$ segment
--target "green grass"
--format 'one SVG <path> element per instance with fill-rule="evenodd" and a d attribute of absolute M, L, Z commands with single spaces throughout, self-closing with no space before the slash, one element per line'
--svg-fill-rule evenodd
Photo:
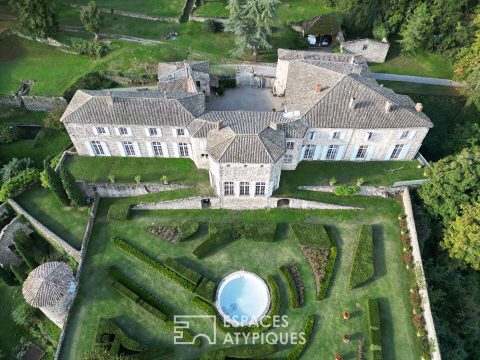
<path fill-rule="evenodd" d="M 178 314 L 203 314 L 190 303 L 194 296 L 107 241 L 111 236 L 120 236 L 136 247 L 161 261 L 171 257 L 184 259 L 196 270 L 218 282 L 224 275 L 241 268 L 254 272 L 265 278 L 270 275 L 278 275 L 277 268 L 294 260 L 299 266 L 305 286 L 305 305 L 299 310 L 288 310 L 287 289 L 282 282 L 280 287 L 281 307 L 280 313 L 288 315 L 288 328 L 273 330 L 281 333 L 300 331 L 308 315 L 315 314 L 318 324 L 303 358 L 333 358 L 335 353 L 350 354 L 356 353 L 357 341 L 345 345 L 342 341 L 342 334 L 361 335 L 368 340 L 368 321 L 364 305 L 369 297 L 381 297 L 382 316 L 385 320 L 384 339 L 384 359 L 418 358 L 415 332 L 410 321 L 411 310 L 408 300 L 408 289 L 412 274 L 402 265 L 402 245 L 396 217 L 401 210 L 399 203 L 393 200 L 358 198 L 368 210 L 359 212 L 279 209 L 264 211 L 228 211 L 224 210 L 196 211 L 154 211 L 134 212 L 132 220 L 109 223 L 105 218 L 109 205 L 119 202 L 132 202 L 132 199 L 102 199 L 79 286 L 79 292 L 75 302 L 64 345 L 60 359 L 78 359 L 93 346 L 95 330 L 101 317 L 114 317 L 127 332 L 149 346 L 173 344 L 171 332 L 141 309 L 133 308 L 129 300 L 122 297 L 110 286 L 111 282 L 105 272 L 111 265 L 122 264 L 122 270 L 148 290 L 163 300 Z M 229 222 L 234 223 L 255 221 L 280 222 L 306 221 L 326 225 L 339 246 L 336 269 L 331 284 L 328 297 L 319 304 L 315 299 L 315 285 L 311 270 L 298 245 L 287 231 L 274 243 L 256 242 L 254 248 L 249 240 L 240 240 L 230 243 L 212 255 L 200 260 L 193 258 L 192 251 L 208 235 L 202 230 L 189 241 L 176 244 L 164 243 L 144 230 L 146 226 L 177 223 L 180 216 L 182 220 L 196 222 Z M 376 237 L 380 240 L 375 243 L 377 275 L 374 281 L 359 289 L 347 290 L 349 267 L 360 225 L 365 223 L 375 223 Z M 175 359 L 196 359 L 201 351 L 211 350 L 212 346 L 203 346 L 200 351 L 192 346 L 175 346 Z M 211 334 L 211 324 L 207 319 L 192 323 L 193 332 Z M 282 345 L 276 358 L 286 356 L 291 348 Z M 347 322 L 340 315 L 346 309 L 355 315 Z M 224 338 L 224 334 L 218 331 L 220 343 Z M 166 194 L 156 196 L 165 198 L 170 195 Z M 135 201 L 146 201 L 140 197 Z"/>
<path fill-rule="evenodd" d="M 305 20 L 310 20 L 317 16 L 336 11 L 335 9 L 327 6 L 325 6 L 325 0 L 289 0 L 287 1 L 282 1 L 277 13 L 278 21 L 283 24 L 288 24 Z"/>
<path fill-rule="evenodd" d="M 228 1 L 224 0 L 207 0 L 206 4 L 202 5 L 194 11 L 193 15 L 196 16 L 214 17 L 227 18 L 229 17 L 229 10 L 226 8 Z"/>
<path fill-rule="evenodd" d="M 108 176 L 113 174 L 116 182 L 127 183 L 135 183 L 134 177 L 140 174 L 142 182 L 161 182 L 161 176 L 166 175 L 171 183 L 198 184 L 208 184 L 208 172 L 204 170 L 198 170 L 192 160 L 186 159 L 179 159 L 139 158 L 113 157 L 93 157 L 71 156 L 66 160 L 66 165 L 77 180 L 108 182 Z"/>
<path fill-rule="evenodd" d="M 9 144 L 4 144 L 0 145 L 0 162 L 7 162 L 13 158 L 23 158 L 27 157 L 31 158 L 38 167 L 41 167 L 44 159 L 48 156 L 54 156 L 68 147 L 71 142 L 66 132 L 55 130 L 47 130 L 47 131 L 40 133 L 38 140 L 22 140 Z"/>
<path fill-rule="evenodd" d="M 435 85 L 424 84 L 408 82 L 392 81 L 388 81 L 380 80 L 379 83 L 382 84 L 400 94 L 405 94 L 409 95 L 416 94 L 421 95 L 444 96 L 448 96 L 457 97 L 463 95 L 463 89 L 454 87 Z"/>
<path fill-rule="evenodd" d="M 61 237 L 66 241 L 76 248 L 80 249 L 84 233 L 88 219 L 88 209 L 65 208 L 57 198 L 48 190 L 36 185 L 31 189 L 21 194 L 15 199 L 24 209 L 48 228 Z"/>
<path fill-rule="evenodd" d="M 21 289 L 18 287 L 8 287 L 2 282 L 0 282 L 0 297 L 1 301 L 0 314 L 0 321 L 1 325 L 0 330 L 0 349 L 5 357 L 5 359 L 13 359 L 15 355 L 13 352 L 13 348 L 19 343 L 20 338 L 28 335 L 27 330 L 22 327 L 15 324 L 11 317 L 11 313 L 17 304 L 22 301 Z"/>
<path fill-rule="evenodd" d="M 16 125 L 29 124 L 42 125 L 42 121 L 46 114 L 45 112 L 33 112 L 27 111 L 22 108 L 4 106 L 0 106 L 0 125 L 7 124 L 18 124 Z"/>
<path fill-rule="evenodd" d="M 400 48 L 396 40 L 393 40 L 385 62 L 381 64 L 370 64 L 370 70 L 373 72 L 388 73 L 404 75 L 441 78 L 449 79 L 453 78 L 453 67 L 450 61 L 440 54 L 424 51 L 420 51 L 414 54 L 403 54 L 400 52 Z"/>
<path fill-rule="evenodd" d="M 343 161 L 330 162 L 322 161 L 302 161 L 294 171 L 282 171 L 280 188 L 276 191 L 280 193 L 292 191 L 299 186 L 316 185 L 328 185 L 330 177 L 335 177 L 337 181 L 336 185 L 355 185 L 358 178 L 364 178 L 364 185 L 391 185 L 395 182 L 400 181 L 420 179 L 424 178 L 422 169 L 417 169 L 418 161 L 373 161 L 365 163 L 359 163 Z M 399 169 L 392 174 L 386 170 Z"/>

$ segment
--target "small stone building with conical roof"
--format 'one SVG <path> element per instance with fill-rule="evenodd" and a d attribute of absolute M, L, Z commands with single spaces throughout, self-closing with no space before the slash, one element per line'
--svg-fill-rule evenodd
<path fill-rule="evenodd" d="M 22 293 L 27 303 L 34 307 L 38 308 L 51 320 L 58 326 L 62 328 L 66 318 L 70 304 L 73 302 L 76 285 L 72 270 L 65 262 L 56 262 L 48 262 L 41 265 L 34 269 L 28 276 L 23 285 Z"/>

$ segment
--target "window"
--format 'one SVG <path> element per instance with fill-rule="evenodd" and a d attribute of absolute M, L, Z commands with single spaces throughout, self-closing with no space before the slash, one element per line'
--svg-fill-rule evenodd
<path fill-rule="evenodd" d="M 368 141 L 370 141 L 373 137 L 373 132 L 367 132 L 366 139 Z"/>
<path fill-rule="evenodd" d="M 366 158 L 366 154 L 367 152 L 368 146 L 362 145 L 364 146 L 360 146 L 358 150 L 355 158 L 358 159 L 364 159 Z"/>
<path fill-rule="evenodd" d="M 249 190 L 250 186 L 249 182 L 240 182 L 240 196 L 249 196 L 250 194 Z"/>
<path fill-rule="evenodd" d="M 305 150 L 303 159 L 313 159 L 316 147 L 316 145 L 306 145 L 306 146 Z"/>
<path fill-rule="evenodd" d="M 292 141 L 287 141 L 286 144 L 286 149 L 289 150 L 293 150 L 294 148 L 294 142 Z"/>
<path fill-rule="evenodd" d="M 91 141 L 91 144 L 95 155 L 100 156 L 105 155 L 104 149 L 99 141 Z"/>
<path fill-rule="evenodd" d="M 390 159 L 398 159 L 401 152 L 403 148 L 403 146 L 402 144 L 399 144 L 395 145 L 394 149 L 390 157 Z"/>
<path fill-rule="evenodd" d="M 286 154 L 284 158 L 284 162 L 287 163 L 292 163 L 293 161 L 293 156 L 290 154 Z"/>
<path fill-rule="evenodd" d="M 332 138 L 335 139 L 340 139 L 341 135 L 341 133 L 337 131 L 335 131 L 334 133 L 333 131 Z"/>
<path fill-rule="evenodd" d="M 184 136 L 185 134 L 185 129 L 179 128 L 180 129 L 176 129 L 177 136 Z"/>
<path fill-rule="evenodd" d="M 337 156 L 339 148 L 339 146 L 337 145 L 330 145 L 327 151 L 326 158 L 328 160 L 335 160 Z"/>
<path fill-rule="evenodd" d="M 197 87 L 200 88 L 201 86 L 201 85 L 200 81 L 196 80 L 198 81 L 195 81 Z"/>
<path fill-rule="evenodd" d="M 308 137 L 309 135 L 309 139 L 311 140 L 315 139 L 316 132 L 312 131 L 310 131 Z"/>
<path fill-rule="evenodd" d="M 188 145 L 189 144 L 183 143 L 179 143 L 178 145 L 179 153 L 180 157 L 187 157 L 189 156 Z"/>
<path fill-rule="evenodd" d="M 152 142 L 152 147 L 154 156 L 159 157 L 163 157 L 163 152 L 162 147 L 160 142 Z"/>
<path fill-rule="evenodd" d="M 202 153 L 201 156 L 201 158 L 205 158 L 208 159 L 209 155 L 205 153 Z"/>
<path fill-rule="evenodd" d="M 229 181 L 228 182 L 224 182 L 224 195 L 227 196 L 233 196 L 234 194 L 234 183 Z"/>
<path fill-rule="evenodd" d="M 367 50 L 368 46 L 368 44 L 364 44 L 362 49 L 363 51 Z"/>
<path fill-rule="evenodd" d="M 265 195 L 265 182 L 256 182 L 255 191 L 255 195 L 258 196 Z"/>
<path fill-rule="evenodd" d="M 104 127 L 96 127 L 97 133 L 100 135 L 105 135 L 106 133 L 106 131 Z"/>
<path fill-rule="evenodd" d="M 409 134 L 409 131 L 403 131 L 400 137 L 400 139 L 403 139 L 408 138 Z"/>
<path fill-rule="evenodd" d="M 156 136 L 158 135 L 157 128 L 149 128 L 148 131 L 149 131 L 149 135 L 152 136 Z"/>
<path fill-rule="evenodd" d="M 120 127 L 119 129 L 118 127 L 119 134 L 122 135 L 128 135 L 128 129 L 124 127 Z"/>
<path fill-rule="evenodd" d="M 126 156 L 135 156 L 135 152 L 133 144 L 131 141 L 124 141 L 122 142 Z"/>

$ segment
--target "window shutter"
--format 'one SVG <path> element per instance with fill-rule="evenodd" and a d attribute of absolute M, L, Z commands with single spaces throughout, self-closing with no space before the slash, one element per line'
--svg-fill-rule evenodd
<path fill-rule="evenodd" d="M 122 154 L 120 155 L 124 157 L 126 156 L 124 147 L 123 146 L 122 142 L 117 142 L 120 154 Z M 117 129 L 116 129 L 117 131 L 119 130 Z"/>
<path fill-rule="evenodd" d="M 395 147 L 395 145 L 391 145 L 388 149 L 385 155 L 385 160 L 389 160 Z"/>
<path fill-rule="evenodd" d="M 147 137 L 151 137 L 150 136 L 149 128 L 145 128 L 144 131 L 145 129 L 145 134 Z"/>
<path fill-rule="evenodd" d="M 407 156 L 410 150 L 411 146 L 411 144 L 405 144 L 403 147 L 403 148 L 399 156 L 399 159 L 405 159 Z"/>
<path fill-rule="evenodd" d="M 270 180 L 268 192 L 268 196 L 271 196 L 273 192 L 274 188 L 274 180 L 272 180 L 271 182 Z"/>
<path fill-rule="evenodd" d="M 340 134 L 340 139 L 343 140 L 344 140 L 346 136 L 346 132 L 344 131 L 343 130 Z"/>
<path fill-rule="evenodd" d="M 193 158 L 192 148 L 191 144 L 187 144 L 188 149 L 188 153 L 189 157 Z"/>
<path fill-rule="evenodd" d="M 412 130 L 414 131 L 410 131 L 409 134 L 408 138 L 411 139 L 413 139 L 416 133 L 416 131 Z"/>
<path fill-rule="evenodd" d="M 93 130 L 94 135 L 98 135 L 98 132 L 96 127 L 92 127 L 92 132 Z"/>
<path fill-rule="evenodd" d="M 87 150 L 89 155 L 91 156 L 95 156 L 94 152 L 89 141 L 85 141 L 85 146 Z"/>
<path fill-rule="evenodd" d="M 354 146 L 352 150 L 352 151 L 351 155 L 350 160 L 353 161 L 356 159 L 356 155 L 359 149 L 359 146 Z"/>
<path fill-rule="evenodd" d="M 401 132 L 400 130 L 397 134 L 397 138 L 396 136 L 397 139 L 401 139 L 401 138 L 403 131 L 402 129 Z"/>
<path fill-rule="evenodd" d="M 162 129 L 161 128 L 157 128 L 157 132 L 158 136 L 162 136 Z"/>
<path fill-rule="evenodd" d="M 184 132 L 185 136 L 189 136 L 190 135 L 188 129 L 186 128 L 185 127 Z"/>
<path fill-rule="evenodd" d="M 327 153 L 328 149 L 328 146 L 324 146 L 320 159 L 321 160 L 325 160 L 326 158 Z"/>
<path fill-rule="evenodd" d="M 376 146 L 374 145 L 369 145 L 368 149 L 367 150 L 366 159 L 367 161 L 371 160 L 372 157 L 374 153 L 375 149 Z"/>
<path fill-rule="evenodd" d="M 366 132 L 364 139 L 365 141 L 369 141 L 369 133 L 371 132 Z M 373 133 L 372 135 L 372 140 L 373 138 Z"/>
<path fill-rule="evenodd" d="M 120 134 L 119 129 L 118 128 L 114 128 L 114 131 L 115 135 L 119 136 Z"/>
<path fill-rule="evenodd" d="M 169 157 L 169 153 L 167 144 L 166 142 L 162 142 L 161 144 L 162 148 L 162 150 L 164 157 L 168 158 Z"/>
<path fill-rule="evenodd" d="M 128 127 L 127 128 L 127 134 L 130 136 L 132 136 L 132 129 Z"/>
<path fill-rule="evenodd" d="M 154 154 L 151 142 L 146 141 L 146 146 L 149 158 L 150 157 L 154 157 Z"/>
<path fill-rule="evenodd" d="M 173 137 L 177 137 L 177 133 L 176 128 L 172 128 L 171 131 L 172 129 L 172 133 Z"/>
<path fill-rule="evenodd" d="M 111 155 L 109 151 L 109 149 L 106 143 L 105 142 L 101 142 L 101 145 L 104 151 L 106 157 L 107 156 L 111 156 Z"/>
<path fill-rule="evenodd" d="M 341 145 L 338 150 L 337 155 L 335 160 L 343 160 L 343 158 L 345 150 L 345 145 Z"/>
<path fill-rule="evenodd" d="M 321 152 L 321 146 L 316 146 L 315 149 L 314 153 L 313 160 L 318 160 Z"/>
<path fill-rule="evenodd" d="M 172 143 L 173 154 L 175 158 L 178 158 L 179 157 L 178 144 L 176 143 Z"/>
<path fill-rule="evenodd" d="M 142 157 L 138 143 L 139 142 L 133 142 L 134 152 L 135 150 L 135 156 L 138 157 Z"/>
<path fill-rule="evenodd" d="M 306 146 L 304 146 L 306 145 L 302 146 L 301 154 L 300 156 L 300 160 L 303 160 L 304 159 L 304 155 L 306 150 Z"/>

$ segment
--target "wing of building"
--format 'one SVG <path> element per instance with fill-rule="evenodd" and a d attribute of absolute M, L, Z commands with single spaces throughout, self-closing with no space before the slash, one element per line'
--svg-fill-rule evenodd
<path fill-rule="evenodd" d="M 244 109 L 226 111 L 209 109 L 210 87 L 217 83 L 211 79 L 208 62 L 195 62 L 161 63 L 158 67 L 158 88 L 154 91 L 116 89 L 108 90 L 78 90 L 61 118 L 79 155 L 88 156 L 181 157 L 193 159 L 198 168 L 209 169 L 211 185 L 220 197 L 244 204 L 263 202 L 279 185 L 282 170 L 294 170 L 300 161 L 374 161 L 413 159 L 428 131 L 434 125 L 422 111 L 422 105 L 377 83 L 373 78 L 364 59 L 355 55 L 283 50 L 279 49 L 275 81 L 252 81 L 259 84 L 274 83 L 271 93 L 282 105 L 282 111 L 259 111 Z M 250 76 L 259 77 L 253 68 Z"/>

